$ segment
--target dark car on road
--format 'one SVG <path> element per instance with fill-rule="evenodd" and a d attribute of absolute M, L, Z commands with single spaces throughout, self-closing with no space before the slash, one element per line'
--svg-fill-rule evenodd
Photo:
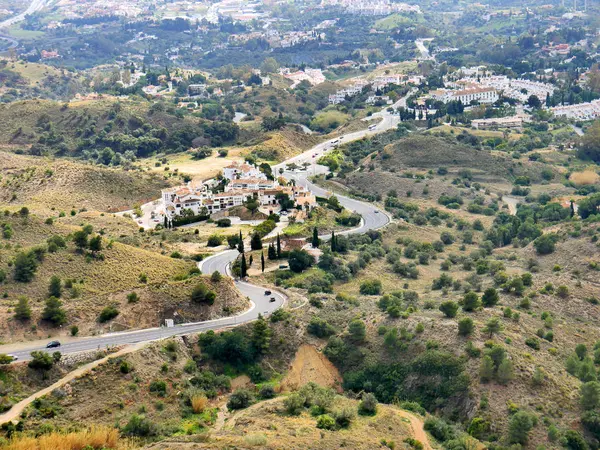
<path fill-rule="evenodd" d="M 270 300 L 271 303 L 276 301 L 276 298 L 275 297 L 271 297 Z"/>
<path fill-rule="evenodd" d="M 269 290 L 265 290 L 264 294 L 265 296 L 270 295 L 271 295 L 272 292 Z"/>
<path fill-rule="evenodd" d="M 58 341 L 50 341 L 46 346 L 46 348 L 54 348 L 62 346 L 60 345 L 62 344 Z"/>

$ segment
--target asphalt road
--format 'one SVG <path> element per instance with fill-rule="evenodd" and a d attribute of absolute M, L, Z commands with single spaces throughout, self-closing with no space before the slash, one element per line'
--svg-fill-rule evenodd
<path fill-rule="evenodd" d="M 33 0 L 30 4 L 28 8 L 22 13 L 7 19 L 0 23 L 0 28 L 7 28 L 19 22 L 24 20 L 27 15 L 30 15 L 42 9 L 50 3 L 50 0 Z"/>
<path fill-rule="evenodd" d="M 284 304 L 286 298 L 281 293 L 275 292 L 268 296 L 264 295 L 265 289 L 245 282 L 235 281 L 236 288 L 252 301 L 252 305 L 250 309 L 236 316 L 196 323 L 178 325 L 169 328 L 165 327 L 146 329 L 137 331 L 107 334 L 95 337 L 73 338 L 59 339 L 62 343 L 61 347 L 57 348 L 46 349 L 45 344 L 53 339 L 37 342 L 31 345 L 21 344 L 7 345 L 0 347 L 0 353 L 7 353 L 18 357 L 18 361 L 29 360 L 31 351 L 38 350 L 51 352 L 58 351 L 65 354 L 104 349 L 108 347 L 154 341 L 174 336 L 178 336 L 220 329 L 241 324 L 255 320 L 259 314 L 267 316 Z M 271 302 L 271 297 L 275 298 L 275 302 Z"/>
<path fill-rule="evenodd" d="M 285 303 L 285 295 L 275 291 L 266 297 L 264 288 L 240 281 L 235 281 L 236 288 L 251 301 L 252 307 L 243 313 L 233 317 L 201 322 L 127 332 L 114 333 L 91 337 L 60 337 L 62 345 L 58 348 L 46 349 L 45 344 L 54 339 L 24 343 L 19 343 L 0 346 L 0 352 L 17 356 L 19 361 L 31 359 L 30 352 L 38 350 L 51 352 L 58 351 L 65 354 L 104 349 L 108 347 L 154 341 L 170 337 L 191 334 L 233 326 L 255 320 L 259 314 L 269 315 Z M 334 141 L 345 143 L 394 128 L 400 122 L 397 116 L 382 111 L 377 118 L 381 119 L 374 129 L 355 132 L 320 144 L 298 156 L 277 166 L 275 169 L 284 168 L 293 161 L 299 165 L 306 161 L 313 166 L 307 171 L 286 171 L 285 175 L 290 179 L 295 179 L 297 184 L 306 186 L 318 196 L 329 196 L 326 190 L 310 182 L 307 177 L 314 173 L 325 173 L 328 168 L 315 164 L 318 157 L 334 149 Z M 360 214 L 363 218 L 359 227 L 345 232 L 342 234 L 357 234 L 384 227 L 390 222 L 389 215 L 370 204 L 343 196 L 337 195 L 342 206 Z M 210 257 L 198 264 L 203 274 L 210 274 L 216 271 L 229 276 L 229 266 L 238 256 L 237 250 L 227 250 Z M 274 302 L 270 302 L 272 297 L 276 298 Z"/>

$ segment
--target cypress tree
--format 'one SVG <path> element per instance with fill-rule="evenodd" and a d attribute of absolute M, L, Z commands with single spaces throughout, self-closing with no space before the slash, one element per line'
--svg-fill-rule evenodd
<path fill-rule="evenodd" d="M 241 230 L 240 229 L 239 237 L 238 248 L 238 252 L 243 254 L 245 250 L 244 249 L 244 244 Z"/>
<path fill-rule="evenodd" d="M 245 278 L 247 275 L 247 264 L 246 260 L 245 255 L 246 254 L 242 253 L 241 270 L 240 272 L 241 278 Z"/>
<path fill-rule="evenodd" d="M 317 227 L 314 227 L 313 232 L 312 243 L 312 247 L 314 248 L 318 248 L 320 243 Z"/>
<path fill-rule="evenodd" d="M 253 263 L 253 255 L 251 254 L 249 258 L 249 264 L 248 262 L 249 267 L 251 267 Z"/>
<path fill-rule="evenodd" d="M 264 252 L 261 252 L 261 270 L 264 274 L 265 268 L 265 261 Z"/>
<path fill-rule="evenodd" d="M 258 233 L 254 233 L 251 240 L 251 249 L 254 250 L 258 250 L 263 248 L 262 243 L 262 241 L 260 236 Z"/>
<path fill-rule="evenodd" d="M 277 257 L 278 259 L 281 258 L 281 242 L 279 232 L 277 235 Z"/>
<path fill-rule="evenodd" d="M 334 232 L 335 231 L 332 231 L 331 240 L 330 245 L 331 243 L 331 251 L 334 252 L 336 251 L 336 243 L 335 239 L 336 239 Z"/>
<path fill-rule="evenodd" d="M 276 250 L 274 245 L 275 244 L 271 243 L 268 248 L 268 258 L 271 260 L 276 260 L 277 258 Z"/>

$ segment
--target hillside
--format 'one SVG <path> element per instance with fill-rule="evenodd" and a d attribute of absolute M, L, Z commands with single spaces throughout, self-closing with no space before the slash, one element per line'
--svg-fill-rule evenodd
<path fill-rule="evenodd" d="M 76 92 L 85 92 L 87 88 L 84 76 L 75 72 L 64 69 L 59 69 L 53 66 L 37 63 L 0 58 L 0 99 L 5 102 L 42 97 L 57 100 L 66 100 L 72 97 Z"/>
<path fill-rule="evenodd" d="M 40 338 L 50 335 L 64 335 L 66 331 L 55 327 L 41 317 L 48 294 L 50 278 L 57 277 L 61 282 L 61 298 L 69 326 L 77 326 L 81 335 L 89 335 L 109 329 L 122 330 L 150 327 L 160 323 L 166 318 L 180 317 L 188 321 L 198 321 L 219 317 L 225 313 L 223 309 L 227 307 L 227 314 L 245 309 L 246 303 L 233 287 L 232 282 L 227 279 L 216 282 L 195 276 L 195 262 L 170 257 L 151 250 L 117 242 L 107 237 L 103 238 L 103 247 L 99 255 L 80 252 L 70 241 L 73 235 L 81 227 L 63 223 L 59 220 L 52 224 L 45 223 L 36 216 L 31 215 L 25 218 L 9 216 L 2 219 L 3 228 L 9 226 L 13 234 L 0 251 L 0 265 L 5 278 L 2 287 L 4 294 L 2 301 L 0 333 L 4 342 L 14 342 L 23 338 L 30 339 Z M 46 249 L 29 282 L 15 281 L 16 273 L 10 265 L 22 249 L 28 250 L 36 248 Z M 203 283 L 217 293 L 218 301 L 212 306 L 191 303 L 190 294 L 197 283 Z M 19 298 L 24 297 L 29 299 L 31 319 L 22 321 L 14 318 L 14 308 Z M 97 320 L 106 306 L 115 307 L 119 315 L 114 319 L 104 323 Z M 63 240 L 65 248 L 49 249 L 47 239 L 58 242 L 57 237 Z M 128 297 L 133 291 L 137 295 L 134 302 Z"/>
<path fill-rule="evenodd" d="M 144 203 L 159 198 L 161 189 L 170 185 L 162 176 L 135 171 L 126 171 L 59 159 L 34 157 L 0 151 L 0 167 L 2 174 L 0 180 L 0 201 L 8 206 L 26 205 L 45 214 L 52 215 L 62 212 L 92 210 L 107 212 L 113 212 L 133 209 L 135 205 Z M 181 179 L 173 182 L 181 184 Z"/>
<path fill-rule="evenodd" d="M 315 418 L 306 413 L 295 416 L 286 415 L 282 398 L 261 402 L 235 414 L 227 421 L 222 429 L 212 433 L 204 443 L 187 443 L 185 438 L 171 439 L 144 447 L 149 450 L 165 450 L 173 448 L 186 449 L 196 448 L 201 449 L 223 449 L 253 447 L 259 447 L 263 449 L 295 449 L 310 448 L 317 442 L 320 449 L 338 449 L 341 441 L 348 448 L 364 450 L 383 447 L 391 448 L 395 445 L 400 446 L 409 439 L 415 439 L 423 444 L 423 449 L 432 449 L 429 439 L 423 429 L 423 419 L 400 409 L 388 406 L 380 406 L 376 416 L 359 416 L 348 429 L 333 431 L 319 430 L 315 425 Z M 357 409 L 358 401 L 337 397 L 332 408 L 342 408 Z"/>

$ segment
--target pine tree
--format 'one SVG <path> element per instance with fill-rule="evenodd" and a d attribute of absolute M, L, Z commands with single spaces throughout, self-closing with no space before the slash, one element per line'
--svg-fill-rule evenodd
<path fill-rule="evenodd" d="M 498 333 L 503 330 L 502 329 L 502 325 L 499 320 L 498 317 L 491 317 L 486 323 L 482 331 L 485 333 L 488 333 L 490 338 L 492 338 L 494 334 Z"/>
<path fill-rule="evenodd" d="M 20 296 L 18 302 L 17 306 L 16 306 L 14 311 L 16 315 L 14 315 L 17 320 L 24 321 L 31 319 L 31 309 L 29 305 L 29 299 L 25 296 Z"/>
<path fill-rule="evenodd" d="M 494 373 L 494 365 L 493 361 L 490 356 L 485 355 L 481 362 L 480 372 L 480 378 L 482 382 L 486 383 L 492 380 Z"/>
<path fill-rule="evenodd" d="M 55 297 L 51 297 L 46 300 L 46 304 L 42 314 L 42 319 L 52 322 L 55 325 L 62 325 L 67 321 L 66 317 L 66 313 L 62 306 L 60 300 Z"/>
<path fill-rule="evenodd" d="M 244 248 L 244 244 L 241 229 L 239 235 L 239 240 L 237 250 L 238 248 L 238 252 L 243 254 L 245 250 Z"/>
<path fill-rule="evenodd" d="M 336 239 L 334 231 L 332 231 L 330 245 L 331 243 L 331 251 L 334 252 L 336 251 Z"/>
<path fill-rule="evenodd" d="M 37 263 L 34 255 L 30 252 L 19 252 L 16 257 L 13 265 L 14 269 L 14 280 L 21 282 L 28 282 L 32 280 L 36 271 L 37 267 Z"/>
<path fill-rule="evenodd" d="M 252 335 L 251 340 L 254 347 L 259 354 L 263 354 L 267 352 L 269 348 L 270 343 L 271 331 L 269 328 L 268 324 L 260 313 L 257 320 L 253 325 Z"/>
<path fill-rule="evenodd" d="M 265 270 L 265 261 L 264 252 L 261 252 L 261 270 L 263 274 Z"/>
<path fill-rule="evenodd" d="M 95 235 L 97 236 L 91 238 L 89 242 L 89 248 L 92 253 L 95 253 L 101 251 L 103 247 L 102 244 L 102 236 L 100 235 Z"/>
<path fill-rule="evenodd" d="M 253 255 L 251 254 L 249 258 L 248 264 L 250 268 L 251 267 L 253 263 Z"/>
<path fill-rule="evenodd" d="M 497 378 L 499 383 L 504 384 L 508 384 L 513 378 L 513 366 L 511 361 L 505 358 L 498 367 L 497 372 Z"/>
<path fill-rule="evenodd" d="M 165 214 L 164 221 L 164 228 L 167 229 L 168 229 L 168 220 L 166 215 Z"/>
<path fill-rule="evenodd" d="M 314 227 L 313 232 L 312 243 L 312 247 L 314 248 L 318 248 L 320 243 L 319 234 L 318 236 L 318 231 L 317 227 Z"/>
<path fill-rule="evenodd" d="M 281 257 L 281 252 L 282 254 L 281 247 L 281 242 L 279 232 L 277 235 L 277 248 L 276 246 L 277 254 L 277 258 L 280 259 Z"/>
<path fill-rule="evenodd" d="M 245 255 L 246 254 L 242 253 L 241 268 L 240 275 L 241 273 L 241 278 L 245 278 L 247 275 L 247 264 L 246 260 Z"/>
<path fill-rule="evenodd" d="M 48 297 L 53 297 L 60 298 L 62 294 L 62 289 L 61 280 L 58 276 L 54 275 L 53 275 L 50 280 L 48 293 Z"/>

